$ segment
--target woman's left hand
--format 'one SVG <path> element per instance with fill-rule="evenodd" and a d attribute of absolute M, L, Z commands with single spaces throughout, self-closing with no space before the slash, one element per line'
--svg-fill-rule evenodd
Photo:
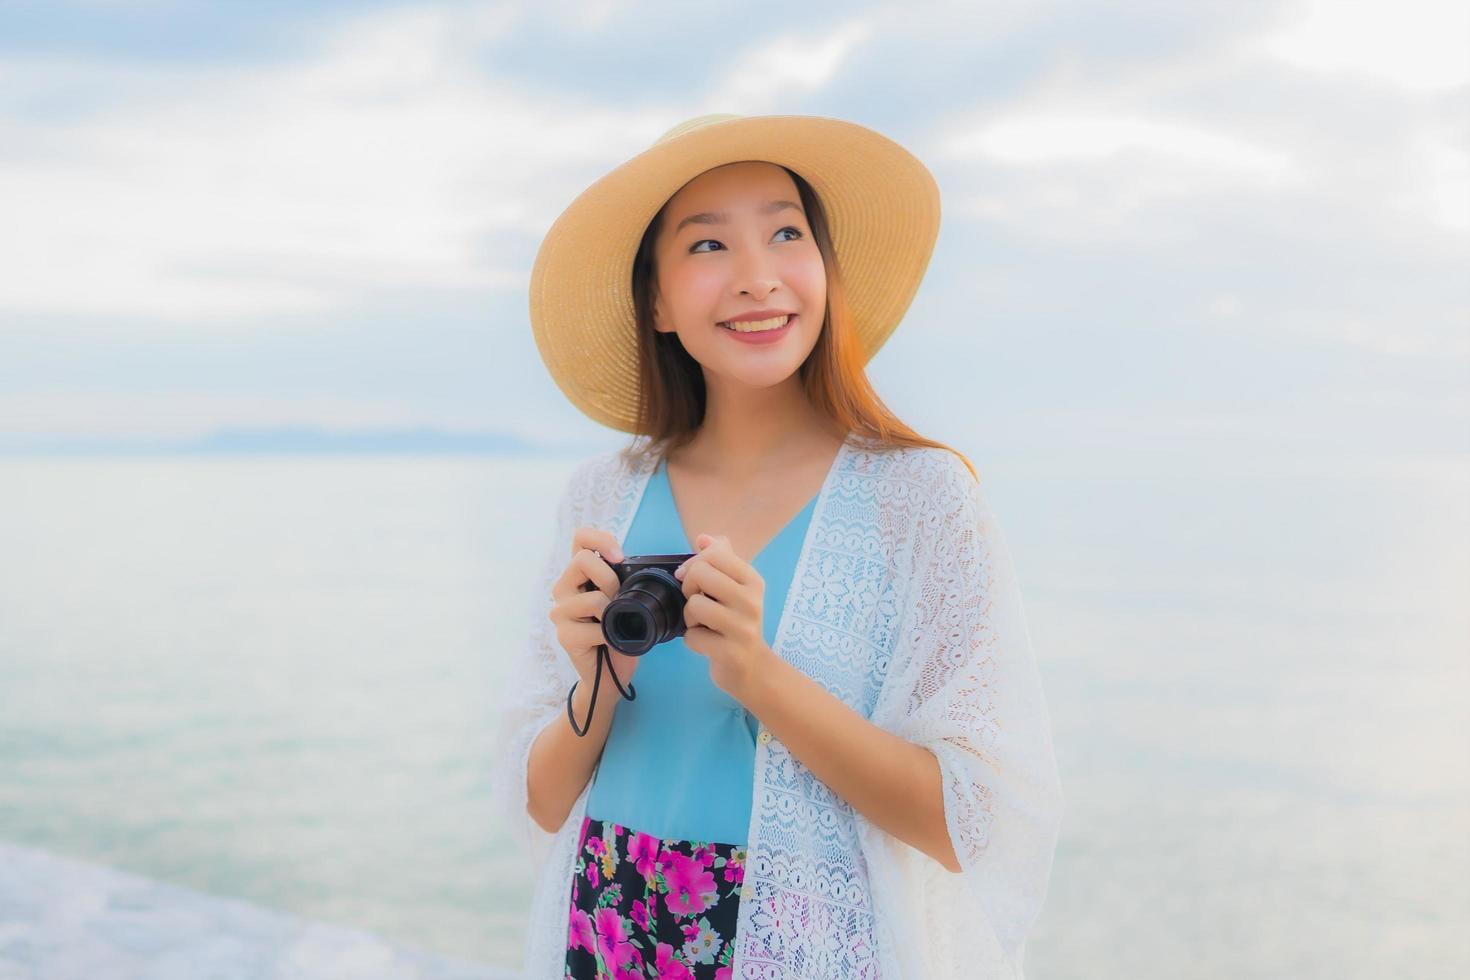
<path fill-rule="evenodd" d="M 673 573 L 682 581 L 686 599 L 684 617 L 686 626 L 685 645 L 709 659 L 710 677 L 717 686 L 744 705 L 749 687 L 766 655 L 771 653 L 763 634 L 763 609 L 764 581 L 754 567 L 734 553 L 727 536 L 700 534 L 694 543 L 698 552 Z"/>

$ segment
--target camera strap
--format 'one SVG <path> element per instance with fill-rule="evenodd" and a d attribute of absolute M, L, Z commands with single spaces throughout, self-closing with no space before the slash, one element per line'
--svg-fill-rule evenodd
<path fill-rule="evenodd" d="M 572 703 L 575 690 L 580 679 L 572 685 L 567 697 L 567 710 L 569 721 L 574 732 L 579 737 L 585 736 L 595 711 L 596 698 L 598 693 L 604 660 L 608 671 L 623 698 L 629 701 L 636 700 L 636 691 L 631 682 L 625 690 L 616 674 L 606 644 L 599 644 L 598 649 L 598 657 L 593 687 L 586 720 L 583 726 L 579 728 L 575 720 Z"/>

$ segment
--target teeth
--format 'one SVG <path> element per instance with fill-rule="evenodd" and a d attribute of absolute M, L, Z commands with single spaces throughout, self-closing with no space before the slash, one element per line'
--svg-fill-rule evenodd
<path fill-rule="evenodd" d="M 789 321 L 789 316 L 781 316 L 764 320 L 752 321 L 745 321 L 733 323 L 726 322 L 719 325 L 740 332 L 756 332 L 780 328 Z"/>

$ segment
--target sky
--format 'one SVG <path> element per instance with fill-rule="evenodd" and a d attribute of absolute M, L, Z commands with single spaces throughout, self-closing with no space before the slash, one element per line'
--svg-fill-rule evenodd
<path fill-rule="evenodd" d="M 224 4 L 96 1 L 0 4 L 0 451 L 185 442 L 224 430 L 301 426 L 356 433 L 413 427 L 460 433 L 504 433 L 551 450 L 621 444 L 625 436 L 582 417 L 552 384 L 530 336 L 526 291 L 540 236 L 582 189 L 684 119 L 711 112 L 835 115 L 901 142 L 929 166 L 942 189 L 943 225 L 928 273 L 901 327 L 868 366 L 881 397 L 918 431 L 984 457 L 1028 458 L 1098 472 L 1111 465 L 1448 466 L 1463 473 L 1470 442 L 1470 5 L 1448 2 L 745 3 L 736 14 L 710 4 L 601 2 Z"/>

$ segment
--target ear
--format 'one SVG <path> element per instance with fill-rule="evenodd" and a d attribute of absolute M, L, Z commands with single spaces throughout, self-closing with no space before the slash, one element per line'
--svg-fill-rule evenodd
<path fill-rule="evenodd" d="M 664 314 L 662 301 L 656 290 L 653 297 L 653 306 L 652 311 L 654 328 L 656 332 L 663 333 L 672 333 L 676 332 L 672 326 L 668 323 Z"/>

